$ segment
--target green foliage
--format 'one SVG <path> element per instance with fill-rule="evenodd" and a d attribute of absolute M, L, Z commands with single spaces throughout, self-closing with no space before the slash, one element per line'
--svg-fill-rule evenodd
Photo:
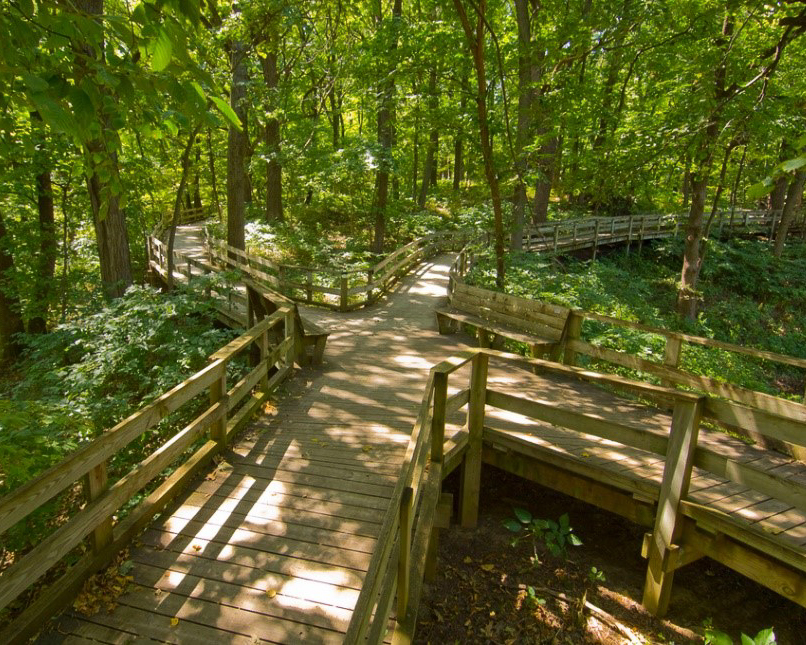
<path fill-rule="evenodd" d="M 741 632 L 740 639 L 741 645 L 772 645 L 777 642 L 776 637 L 772 628 L 761 629 L 753 638 Z M 704 640 L 704 645 L 734 645 L 733 639 L 726 633 L 716 629 L 710 624 L 710 621 L 706 621 L 706 626 Z"/>
<path fill-rule="evenodd" d="M 530 253 L 512 253 L 509 258 L 506 291 L 514 295 L 537 299 L 661 328 L 679 331 L 794 356 L 806 356 L 806 289 L 801 278 L 806 272 L 806 245 L 793 240 L 781 261 L 775 258 L 764 241 L 755 239 L 735 239 L 728 242 L 710 241 L 699 285 L 704 303 L 697 321 L 692 323 L 675 316 L 675 301 L 682 251 L 682 239 L 671 239 L 653 244 L 651 252 L 645 246 L 644 253 L 617 251 L 601 256 L 594 262 L 564 257 L 552 258 Z M 795 369 L 712 348 L 686 346 L 680 365 L 689 372 L 736 383 L 752 389 L 793 397 L 802 396 L 803 374 Z M 582 329 L 582 338 L 598 346 L 627 352 L 658 363 L 663 359 L 665 340 L 662 336 L 638 330 L 622 328 L 587 320 Z M 467 279 L 472 283 L 495 289 L 493 257 L 483 255 Z M 640 376 L 632 370 L 599 362 L 596 368 L 630 377 Z"/>
<path fill-rule="evenodd" d="M 15 489 L 203 367 L 209 355 L 233 337 L 235 332 L 214 327 L 210 301 L 201 296 L 207 283 L 201 280 L 190 289 L 180 289 L 168 296 L 148 287 L 131 287 L 123 297 L 110 303 L 97 313 L 65 323 L 48 335 L 26 337 L 28 350 L 17 381 L 4 384 L 6 391 L 0 401 L 0 495 Z M 173 432 L 176 426 L 206 404 L 206 397 L 202 397 L 167 418 L 115 456 L 110 463 L 110 476 L 113 481 Z M 64 501 L 56 500 L 41 509 L 8 534 L 7 548 L 17 548 L 37 539 L 43 527 Z M 234 378 L 240 369 L 237 364 L 232 366 Z"/>
<path fill-rule="evenodd" d="M 537 552 L 537 544 L 542 542 L 553 557 L 567 558 L 567 546 L 581 546 L 582 542 L 577 535 L 573 533 L 568 514 L 564 514 L 556 521 L 536 518 L 527 510 L 520 508 L 513 508 L 515 518 L 506 520 L 503 525 L 512 533 L 519 534 L 513 540 L 514 545 L 524 538 L 529 538 L 532 543 L 533 549 L 532 563 L 535 567 L 540 564 Z"/>

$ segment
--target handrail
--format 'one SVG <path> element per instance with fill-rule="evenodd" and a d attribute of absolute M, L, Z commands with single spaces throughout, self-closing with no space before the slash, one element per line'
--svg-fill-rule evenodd
<path fill-rule="evenodd" d="M 341 269 L 334 267 L 312 267 L 277 263 L 229 245 L 225 242 L 205 235 L 205 245 L 210 265 L 238 269 L 296 301 L 343 311 L 350 311 L 375 302 L 385 293 L 415 264 L 447 248 L 461 247 L 473 235 L 468 230 L 435 232 L 419 237 L 394 251 L 373 265 L 357 269 Z"/>
<path fill-rule="evenodd" d="M 591 312 L 550 305 L 552 315 L 564 318 L 558 325 L 564 329 L 562 341 L 566 363 L 574 364 L 578 353 L 660 377 L 664 385 L 678 384 L 714 394 L 739 403 L 780 415 L 806 418 L 806 408 L 797 403 L 767 394 L 689 373 L 679 367 L 685 346 L 697 345 L 745 355 L 755 358 L 806 369 L 806 359 L 664 329 Z M 586 220 L 565 221 L 536 228 L 544 241 L 530 245 L 532 251 L 549 251 L 588 248 L 615 241 L 630 244 L 636 242 L 640 243 L 654 235 L 665 235 L 678 230 L 682 216 L 667 216 L 651 215 L 614 218 L 590 218 Z M 658 363 L 627 353 L 595 346 L 580 339 L 582 326 L 586 320 L 642 331 L 665 337 L 664 362 Z M 757 227 L 772 233 L 779 218 L 778 211 L 740 211 L 731 218 L 729 213 L 721 213 L 715 220 L 714 227 L 725 227 L 734 231 Z M 491 299 L 496 292 L 466 285 L 463 280 L 476 260 L 472 242 L 460 251 L 449 270 L 449 297 L 453 299 L 455 291 L 466 289 L 487 293 Z M 533 300 L 539 307 L 549 307 L 549 303 Z M 610 222 L 611 226 L 603 226 L 600 222 Z M 654 230 L 647 222 L 656 224 Z M 620 236 L 626 230 L 627 237 Z M 806 403 L 806 391 L 803 398 Z"/>
<path fill-rule="evenodd" d="M 348 644 L 363 642 L 381 643 L 385 630 L 377 627 L 388 623 L 391 606 L 382 606 L 385 598 L 397 597 L 397 632 L 393 644 L 404 634 L 411 637 L 416 619 L 419 587 L 412 582 L 421 579 L 422 563 L 414 562 L 412 556 L 419 540 L 410 538 L 412 527 L 409 520 L 418 510 L 421 518 L 431 510 L 422 506 L 428 484 L 432 479 L 440 485 L 443 464 L 444 428 L 449 411 L 447 394 L 450 376 L 467 365 L 471 366 L 466 425 L 468 431 L 458 449 L 471 445 L 480 466 L 481 435 L 484 425 L 484 407 L 490 395 L 487 386 L 488 359 L 492 358 L 587 381 L 631 389 L 636 392 L 692 405 L 701 399 L 692 393 L 657 386 L 542 360 L 485 348 L 472 348 L 458 353 L 436 365 L 431 369 L 400 473 L 381 527 L 344 642 Z M 478 491 L 466 482 L 462 491 L 462 523 L 472 522 L 478 506 Z M 431 527 L 418 523 L 416 527 L 421 540 L 429 539 Z"/>
<path fill-rule="evenodd" d="M 78 480 L 87 478 L 83 485 L 87 502 L 84 507 L 0 575 L 0 609 L 6 606 L 32 585 L 55 564 L 80 545 L 88 535 L 93 539 L 90 551 L 47 589 L 39 593 L 39 598 L 9 625 L 4 633 L 13 640 L 22 639 L 40 627 L 42 620 L 63 606 L 86 578 L 103 566 L 174 497 L 183 485 L 216 454 L 226 447 L 228 440 L 263 401 L 269 392 L 290 373 L 294 361 L 295 330 L 293 308 L 281 307 L 255 324 L 252 328 L 211 355 L 208 365 L 32 480 L 0 499 L 0 535 Z M 114 483 L 108 482 L 107 465 L 111 458 L 167 416 L 205 392 L 209 392 L 209 405 L 182 429 Z M 171 475 L 117 526 L 112 515 L 172 463 L 203 438 L 205 431 L 209 438 Z M 227 389 L 227 366 L 231 359 L 256 344 L 260 358 L 240 381 Z M 273 345 L 274 329 L 280 329 L 282 340 Z M 261 394 L 252 397 L 255 386 Z"/>

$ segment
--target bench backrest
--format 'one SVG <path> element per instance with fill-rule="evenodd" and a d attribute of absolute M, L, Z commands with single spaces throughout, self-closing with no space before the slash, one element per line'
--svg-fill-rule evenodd
<path fill-rule="evenodd" d="M 454 308 L 515 329 L 554 341 L 559 341 L 570 309 L 559 306 L 482 289 L 458 282 L 451 296 L 450 303 Z"/>

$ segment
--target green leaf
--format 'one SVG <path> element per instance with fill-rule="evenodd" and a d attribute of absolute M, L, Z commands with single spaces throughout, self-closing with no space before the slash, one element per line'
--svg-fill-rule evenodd
<path fill-rule="evenodd" d="M 76 134 L 75 122 L 70 113 L 66 110 L 57 102 L 47 95 L 41 94 L 36 94 L 31 97 L 43 120 L 55 131 L 64 133 L 73 136 Z"/>
<path fill-rule="evenodd" d="M 201 100 L 206 104 L 206 96 L 204 91 L 201 86 L 197 82 L 193 81 L 191 85 Z"/>
<path fill-rule="evenodd" d="M 583 543 L 579 537 L 576 534 L 572 533 L 568 535 L 568 540 L 571 545 L 576 546 L 581 546 Z"/>
<path fill-rule="evenodd" d="M 171 60 L 173 48 L 172 42 L 166 30 L 160 29 L 159 35 L 154 45 L 154 49 L 151 66 L 154 71 L 162 71 L 167 67 Z"/>
<path fill-rule="evenodd" d="M 798 169 L 806 165 L 806 156 L 802 156 L 796 158 L 787 160 L 781 163 L 779 167 L 785 172 L 790 172 Z"/>
<path fill-rule="evenodd" d="M 507 519 L 509 520 L 504 521 L 504 526 L 510 531 L 514 533 L 518 532 L 522 529 L 522 525 L 517 521 L 512 519 Z"/>
<path fill-rule="evenodd" d="M 570 527 L 570 521 L 569 517 L 567 513 L 562 514 L 559 519 L 559 524 L 561 528 L 566 529 Z"/>
<path fill-rule="evenodd" d="M 239 130 L 243 129 L 241 123 L 238 117 L 229 105 L 223 100 L 212 95 L 210 98 L 229 122 Z"/>
<path fill-rule="evenodd" d="M 526 524 L 530 523 L 533 519 L 532 514 L 528 511 L 524 509 L 520 508 L 514 508 L 513 511 L 516 517 L 521 523 Z"/>
<path fill-rule="evenodd" d="M 727 634 L 718 630 L 708 628 L 705 632 L 705 637 L 704 641 L 706 645 L 733 645 L 733 641 Z"/>
<path fill-rule="evenodd" d="M 21 75 L 26 86 L 33 92 L 43 92 L 49 90 L 49 85 L 47 81 L 38 76 L 24 71 Z"/>
<path fill-rule="evenodd" d="M 741 645 L 755 645 L 755 641 L 750 637 L 743 633 L 741 635 L 740 641 L 741 639 Z"/>
<path fill-rule="evenodd" d="M 760 630 L 753 640 L 754 645 L 772 645 L 777 642 L 775 635 L 772 628 Z"/>
<path fill-rule="evenodd" d="M 746 192 L 747 199 L 757 199 L 765 196 L 772 192 L 774 186 L 772 182 L 767 183 L 768 180 L 765 180 L 749 187 Z"/>

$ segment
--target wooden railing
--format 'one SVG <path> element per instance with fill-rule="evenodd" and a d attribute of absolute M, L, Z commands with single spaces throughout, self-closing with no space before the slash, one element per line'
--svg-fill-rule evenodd
<path fill-rule="evenodd" d="M 614 217 L 594 217 L 564 220 L 537 226 L 527 226 L 524 231 L 523 248 L 528 251 L 534 251 L 558 253 L 591 248 L 594 260 L 601 245 L 624 244 L 629 250 L 634 243 L 640 248 L 646 240 L 677 236 L 686 226 L 687 215 L 678 214 L 650 214 Z M 772 241 L 780 221 L 781 211 L 742 211 L 719 211 L 711 222 L 706 235 L 714 234 L 718 237 L 739 234 L 749 231 L 765 232 Z M 806 220 L 806 211 L 799 214 L 795 225 L 802 226 Z"/>
<path fill-rule="evenodd" d="M 222 284 L 220 287 L 208 289 L 206 295 L 214 301 L 215 307 L 222 321 L 227 325 L 246 327 L 248 323 L 248 299 L 246 293 L 235 286 Z M 175 283 L 186 283 L 191 279 L 199 276 L 217 273 L 221 271 L 220 267 L 177 250 L 173 250 L 173 278 Z M 155 236 L 149 236 L 146 241 L 149 270 L 160 277 L 162 284 L 167 283 L 167 245 Z M 275 295 L 284 301 L 280 294 Z"/>
<path fill-rule="evenodd" d="M 772 439 L 790 441 L 806 447 L 806 420 L 739 406 L 711 397 L 494 350 L 481 348 L 464 351 L 432 368 L 400 474 L 345 639 L 345 643 L 382 643 L 394 610 L 396 621 L 393 643 L 410 642 L 413 635 L 442 477 L 461 462 L 463 471 L 459 503 L 460 524 L 469 528 L 476 525 L 484 442 L 510 441 L 506 434 L 485 425 L 485 407 L 490 406 L 658 455 L 665 459 L 662 483 L 655 483 L 604 473 L 598 478 L 606 484 L 647 502 L 654 530 L 644 547 L 650 562 L 644 601 L 651 610 L 662 613 L 668 600 L 669 572 L 691 560 L 677 559 L 681 524 L 685 517 L 724 533 L 738 542 L 770 554 L 769 578 L 760 582 L 802 604 L 806 601 L 798 576 L 789 567 L 806 572 L 806 559 L 802 554 L 773 544 L 775 538 L 756 526 L 749 529 L 735 524 L 721 512 L 708 509 L 687 496 L 692 465 L 806 512 L 806 485 L 743 463 L 739 456 L 721 454 L 714 446 L 696 443 L 701 419 L 726 421 L 746 430 L 760 431 Z M 530 399 L 489 388 L 487 378 L 490 358 L 516 366 L 621 390 L 645 399 L 661 401 L 672 410 L 670 433 L 648 431 L 578 410 L 572 403 Z M 445 442 L 445 421 L 466 406 L 465 423 L 459 435 Z M 470 364 L 468 384 L 448 397 L 449 377 Z M 743 557 L 729 550 L 724 553 L 707 553 L 746 574 Z M 695 554 L 700 558 L 710 547 L 700 540 Z"/>
<path fill-rule="evenodd" d="M 213 456 L 223 449 L 232 435 L 262 403 L 265 397 L 292 370 L 295 346 L 293 311 L 289 308 L 281 308 L 258 322 L 245 333 L 211 355 L 208 364 L 201 370 L 115 426 L 30 482 L 0 499 L 0 535 L 61 492 L 73 487 L 81 479 L 86 505 L 0 575 L 0 609 L 5 607 L 89 538 L 86 554 L 46 589 L 39 592 L 37 599 L 5 629 L 4 636 L 12 642 L 26 638 L 40 628 L 43 620 L 71 601 L 88 577 L 101 568 L 143 528 Z M 111 459 L 166 417 L 205 394 L 210 398 L 204 410 L 149 455 L 116 481 L 110 482 L 107 475 L 107 465 Z M 113 515 L 147 485 L 178 460 L 182 464 L 117 525 Z M 231 360 L 249 350 L 260 358 L 248 373 L 230 387 L 227 381 L 227 369 Z"/>
<path fill-rule="evenodd" d="M 649 378 L 659 379 L 661 384 L 672 387 L 681 386 L 727 399 L 726 407 L 722 420 L 728 425 L 733 425 L 730 420 L 739 413 L 735 406 L 747 406 L 771 413 L 806 421 L 806 409 L 800 403 L 693 373 L 684 369 L 686 349 L 694 346 L 705 347 L 806 370 L 806 359 L 743 346 L 619 319 L 601 314 L 573 309 L 539 301 L 516 297 L 465 284 L 464 280 L 476 258 L 472 245 L 468 245 L 457 256 L 450 270 L 449 298 L 461 302 L 460 309 L 471 309 L 474 302 L 478 304 L 478 311 L 471 312 L 483 316 L 484 305 L 495 299 L 499 306 L 510 309 L 512 316 L 528 322 L 535 335 L 561 342 L 563 362 L 568 365 L 578 365 L 580 355 L 631 369 Z M 662 360 L 653 360 L 625 352 L 598 346 L 584 340 L 586 324 L 607 325 L 617 329 L 630 329 L 661 337 L 664 347 Z M 775 220 L 775 214 L 743 213 L 733 222 L 744 227 L 767 226 Z M 643 239 L 639 229 L 630 240 L 636 243 L 659 230 L 645 226 Z M 802 450 L 790 447 L 800 457 L 806 457 Z M 586 236 L 586 244 L 595 243 L 591 237 Z M 577 244 L 582 244 L 581 234 Z M 802 399 L 806 403 L 806 391 Z M 596 230 L 588 226 L 585 230 Z"/>
<path fill-rule="evenodd" d="M 207 236 L 205 241 L 210 265 L 239 269 L 254 279 L 298 302 L 322 306 L 342 311 L 350 311 L 373 303 L 384 294 L 414 266 L 437 253 L 449 249 L 459 249 L 469 240 L 472 234 L 466 231 L 446 231 L 423 236 L 398 249 L 371 267 L 360 269 L 342 270 L 330 267 L 311 267 L 276 263 L 253 253 L 249 253 L 228 245 L 224 242 Z"/>

